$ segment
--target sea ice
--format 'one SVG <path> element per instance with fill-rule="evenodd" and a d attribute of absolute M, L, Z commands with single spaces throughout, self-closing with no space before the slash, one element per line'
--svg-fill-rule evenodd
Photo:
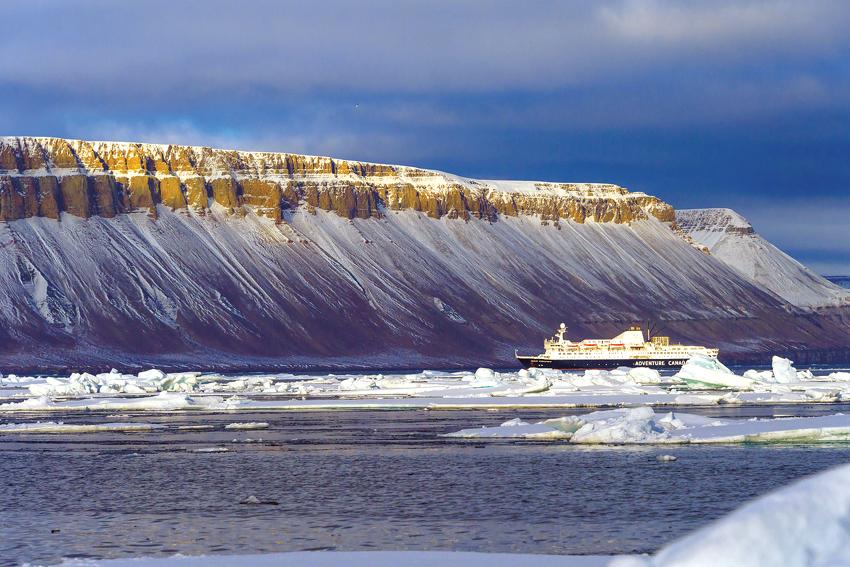
<path fill-rule="evenodd" d="M 159 370 L 153 369 L 141 372 L 137 376 L 123 375 L 114 370 L 110 372 L 94 375 L 87 373 L 73 373 L 66 380 L 48 376 L 42 382 L 29 384 L 28 389 L 31 394 L 37 396 L 83 396 L 89 394 L 146 394 L 166 391 L 171 392 L 191 392 L 195 390 L 200 373 L 190 372 L 167 374 Z"/>
<path fill-rule="evenodd" d="M 670 436 L 660 422 L 656 420 L 654 411 L 649 406 L 625 410 L 614 410 L 610 412 L 594 412 L 591 418 L 584 420 L 584 424 L 572 434 L 570 439 L 571 443 L 596 444 L 629 443 L 660 442 Z"/>
<path fill-rule="evenodd" d="M 700 355 L 696 355 L 689 359 L 675 376 L 688 384 L 711 388 L 729 388 L 739 390 L 751 390 L 755 381 L 746 377 L 736 375 L 718 360 Z"/>
<path fill-rule="evenodd" d="M 225 426 L 225 430 L 255 430 L 268 429 L 270 423 L 264 422 L 234 422 L 236 423 L 231 423 Z"/>
<path fill-rule="evenodd" d="M 0 411 L 71 408 L 120 409 L 131 403 L 126 397 L 135 396 L 140 400 L 135 409 L 167 411 L 162 398 L 151 403 L 153 394 L 173 392 L 191 396 L 182 405 L 172 398 L 176 410 L 202 406 L 220 410 L 281 409 L 332 409 L 378 407 L 401 409 L 409 407 L 457 408 L 472 407 L 624 407 L 644 405 L 705 405 L 747 403 L 802 403 L 850 400 L 850 373 L 835 372 L 827 376 L 814 376 L 810 371 L 796 371 L 787 359 L 775 358 L 774 370 L 756 371 L 750 370 L 740 377 L 712 358 L 694 357 L 674 376 L 663 376 L 655 369 L 641 367 L 571 372 L 535 368 L 513 372 L 497 372 L 488 368 L 457 372 L 427 371 L 409 374 L 386 374 L 300 376 L 278 374 L 229 377 L 195 372 L 167 373 L 153 369 L 130 375 L 114 371 L 100 374 L 74 373 L 66 377 L 12 377 L 6 395 L 20 399 L 28 395 L 33 398 L 26 403 L 1 405 Z M 211 406 L 210 395 L 244 394 L 245 398 Z M 263 394 L 263 401 L 249 399 L 254 394 Z"/>
<path fill-rule="evenodd" d="M 673 412 L 658 414 L 647 406 L 631 409 L 615 409 L 530 423 L 512 420 L 497 427 L 466 429 L 444 435 L 448 437 L 469 438 L 514 438 L 564 440 L 578 444 L 692 444 L 789 441 L 825 442 L 850 440 L 850 415 L 838 414 L 816 417 L 737 420 L 712 418 L 687 413 Z"/>
<path fill-rule="evenodd" d="M 571 432 L 564 431 L 544 422 L 533 424 L 526 423 L 517 418 L 507 421 L 497 427 L 484 427 L 476 429 L 469 429 L 447 434 L 446 437 L 474 438 L 512 438 L 535 439 L 567 439 L 571 436 Z"/>
<path fill-rule="evenodd" d="M 636 367 L 634 368 L 620 368 L 614 372 L 626 370 L 628 376 L 638 384 L 657 384 L 663 381 L 659 371 L 653 368 L 643 367 Z"/>
<path fill-rule="evenodd" d="M 28 399 L 18 402 L 12 402 L 0 404 L 0 412 L 30 411 L 34 410 L 51 411 L 88 411 L 97 410 L 120 411 L 172 411 L 198 409 L 221 410 L 229 409 L 229 402 L 219 397 L 208 396 L 202 397 L 192 397 L 185 394 L 170 392 L 162 392 L 156 395 L 137 398 L 85 398 L 63 401 L 55 401 L 46 396 Z"/>
<path fill-rule="evenodd" d="M 791 360 L 777 356 L 772 356 L 772 369 L 774 380 L 779 383 L 786 384 L 794 383 L 799 381 L 797 374 L 797 370 L 791 365 L 793 364 Z"/>
<path fill-rule="evenodd" d="M 75 424 L 47 421 L 49 422 L 16 423 L 0 424 L 0 434 L 6 433 L 25 434 L 52 434 L 75 433 L 120 432 L 148 431 L 163 428 L 163 425 L 137 422 L 123 423 Z"/>
<path fill-rule="evenodd" d="M 140 380 L 147 381 L 160 380 L 165 378 L 166 374 L 160 370 L 156 369 L 150 369 L 138 373 L 138 377 Z"/>

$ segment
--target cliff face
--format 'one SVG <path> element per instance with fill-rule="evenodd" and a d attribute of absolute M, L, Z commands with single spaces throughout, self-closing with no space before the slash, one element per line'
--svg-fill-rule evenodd
<path fill-rule="evenodd" d="M 44 138 L 0 138 L 0 220 L 15 220 L 34 217 L 58 218 L 62 211 L 85 219 L 94 216 L 109 218 L 122 213 L 145 210 L 155 217 L 160 203 L 173 210 L 190 209 L 203 215 L 215 203 L 232 213 L 244 213 L 246 209 L 280 222 L 283 212 L 301 207 L 331 211 L 345 218 L 379 218 L 385 210 L 412 210 L 426 213 L 430 218 L 495 219 L 499 216 L 538 215 L 545 221 L 556 223 L 561 220 L 626 223 L 652 216 L 665 221 L 674 221 L 673 208 L 654 197 L 603 184 L 503 183 L 465 179 L 421 169 L 285 154 L 229 151 L 185 146 L 98 142 Z"/>
<path fill-rule="evenodd" d="M 632 322 L 652 320 L 677 339 L 717 344 L 730 357 L 765 357 L 770 353 L 830 357 L 850 354 L 850 341 L 842 313 L 825 316 L 797 309 L 714 257 L 700 252 L 671 228 L 675 212 L 660 200 L 611 185 L 478 181 L 420 169 L 281 154 L 234 152 L 199 148 L 6 137 L 0 149 L 0 368 L 108 368 L 112 366 L 221 367 L 317 366 L 434 367 L 511 364 L 515 347 L 533 352 L 562 320 L 576 336 L 611 336 Z"/>

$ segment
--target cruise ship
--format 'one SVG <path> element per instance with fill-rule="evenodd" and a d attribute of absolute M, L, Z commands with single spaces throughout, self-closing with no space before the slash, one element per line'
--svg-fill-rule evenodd
<path fill-rule="evenodd" d="M 567 327 L 562 323 L 552 338 L 544 341 L 544 353 L 537 355 L 516 355 L 517 360 L 526 368 L 583 369 L 608 369 L 622 366 L 631 367 L 651 367 L 661 369 L 678 369 L 694 355 L 701 355 L 712 358 L 717 358 L 719 349 L 700 346 L 671 344 L 668 336 L 645 336 L 642 327 L 635 325 L 611 339 L 585 339 L 579 342 L 573 342 L 567 338 Z"/>

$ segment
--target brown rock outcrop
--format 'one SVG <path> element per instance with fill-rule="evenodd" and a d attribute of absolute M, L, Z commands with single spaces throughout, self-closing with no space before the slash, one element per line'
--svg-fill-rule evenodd
<path fill-rule="evenodd" d="M 203 177 L 197 176 L 183 179 L 186 190 L 186 194 L 187 204 L 195 210 L 201 213 L 208 210 L 209 206 L 209 195 L 207 187 Z"/>
<path fill-rule="evenodd" d="M 38 185 L 38 216 L 54 219 L 59 219 L 61 210 L 60 201 L 61 200 L 58 181 L 55 177 L 51 176 L 37 177 Z"/>
<path fill-rule="evenodd" d="M 138 175 L 129 178 L 129 183 L 127 189 L 127 203 L 130 210 L 138 210 L 147 209 L 152 215 L 156 216 L 156 204 L 160 202 L 159 184 L 159 180 L 155 177 L 147 175 Z"/>
<path fill-rule="evenodd" d="M 240 205 L 239 201 L 238 192 L 239 187 L 234 179 L 229 177 L 213 179 L 210 183 L 211 191 L 211 195 L 214 201 L 227 209 L 231 213 Z"/>
<path fill-rule="evenodd" d="M 76 174 L 61 177 L 59 181 L 63 210 L 75 216 L 88 219 L 91 215 L 93 201 L 89 189 L 89 177 L 83 174 Z"/>
<path fill-rule="evenodd" d="M 182 185 L 179 178 L 175 176 L 168 176 L 160 179 L 160 192 L 162 205 L 163 204 L 174 210 L 185 209 L 188 205 L 186 196 L 183 191 Z"/>
<path fill-rule="evenodd" d="M 118 204 L 120 201 L 117 194 L 118 190 L 114 178 L 105 174 L 96 174 L 89 177 L 90 182 L 89 184 L 94 196 L 94 203 L 96 207 L 97 215 L 107 218 L 112 218 L 122 210 Z"/>
<path fill-rule="evenodd" d="M 276 221 L 281 221 L 281 201 L 283 197 L 280 185 L 276 182 L 263 180 L 257 178 L 243 179 L 241 183 L 242 191 L 242 203 L 251 206 L 258 215 L 265 216 Z"/>

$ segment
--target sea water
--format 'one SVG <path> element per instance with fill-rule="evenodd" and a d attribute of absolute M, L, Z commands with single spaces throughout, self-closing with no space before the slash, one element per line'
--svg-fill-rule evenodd
<path fill-rule="evenodd" d="M 728 512 L 745 501 L 798 478 L 850 460 L 850 445 L 749 445 L 650 447 L 579 447 L 560 442 L 481 442 L 445 439 L 438 435 L 474 425 L 495 425 L 517 416 L 528 421 L 564 415 L 569 411 L 414 411 L 281 412 L 258 414 L 118 414 L 28 415 L 25 420 L 48 419 L 76 423 L 140 421 L 168 426 L 151 432 L 50 435 L 2 435 L 0 444 L 0 564 L 48 564 L 70 556 L 103 558 L 148 555 L 278 552 L 300 550 L 455 550 L 565 554 L 648 553 Z M 816 415 L 850 410 L 842 405 L 713 408 L 702 411 L 713 416 Z M 247 421 L 268 422 L 267 430 L 225 431 L 226 424 Z M 679 457 L 674 461 L 658 461 L 662 453 Z M 260 504 L 243 503 L 253 495 Z"/>

